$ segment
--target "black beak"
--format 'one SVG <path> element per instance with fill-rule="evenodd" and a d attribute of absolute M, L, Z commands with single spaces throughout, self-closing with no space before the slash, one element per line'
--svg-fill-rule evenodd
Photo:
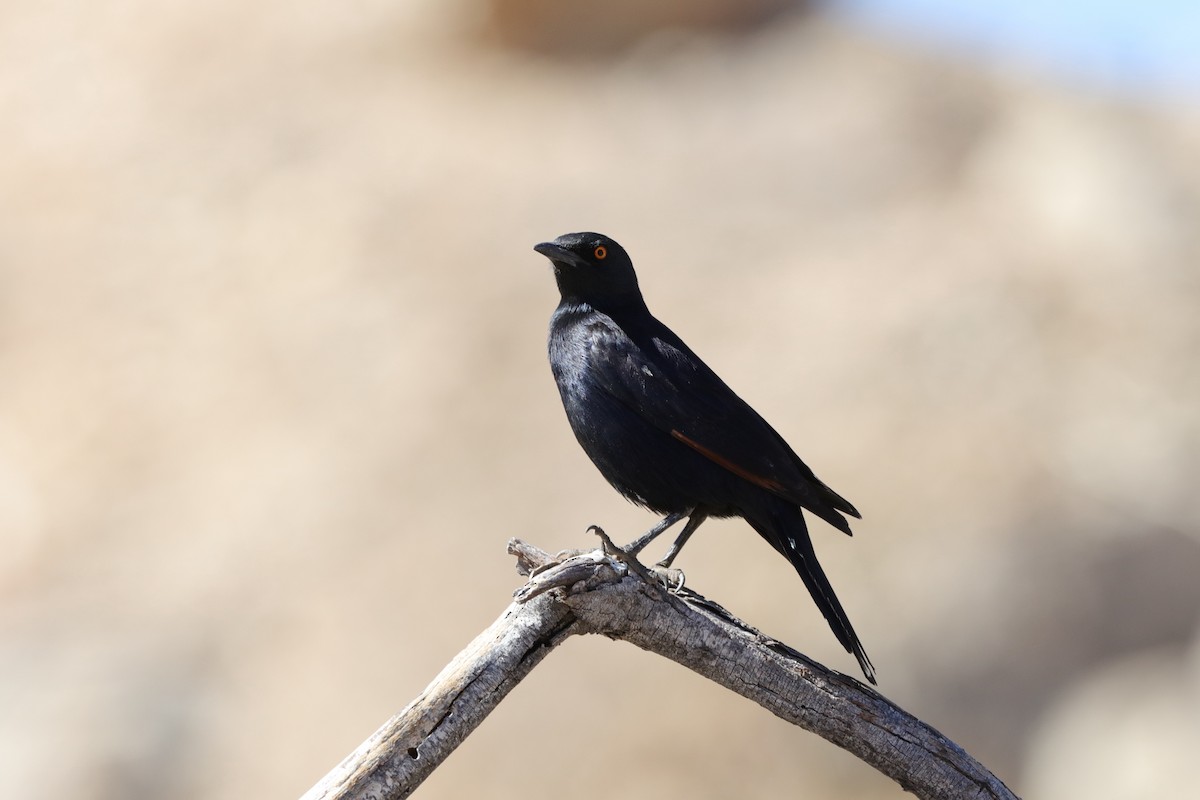
<path fill-rule="evenodd" d="M 581 258 L 572 252 L 561 246 L 552 242 L 544 242 L 535 245 L 533 249 L 546 257 L 552 262 L 556 264 L 563 264 L 575 266 L 582 266 L 586 263 Z"/>

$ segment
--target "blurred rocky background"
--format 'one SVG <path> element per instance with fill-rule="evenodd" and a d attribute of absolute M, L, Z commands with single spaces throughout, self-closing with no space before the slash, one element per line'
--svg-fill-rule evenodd
<path fill-rule="evenodd" d="M 893 699 L 961 743 L 1026 797 L 1157 798 L 1184 794 L 1200 744 L 1200 116 L 1195 94 L 1090 76 L 873 16 L 859 3 L 813 9 L 783 2 L 642 5 L 520 2 L 7 2 L 0 14 L 0 766 L 7 796 L 28 799 L 297 797 L 418 691 L 502 609 L 520 582 L 504 544 L 514 534 L 548 549 L 590 545 L 589 523 L 628 539 L 654 520 L 610 491 L 571 438 L 545 362 L 544 332 L 557 292 L 534 243 L 574 229 L 606 231 L 632 251 L 649 303 L 786 436 L 818 473 L 866 514 L 850 540 L 815 522 L 815 544 Z M 670 664 L 609 640 L 574 640 L 552 655 L 421 789 L 420 797 L 746 797 L 900 798 L 901 790 L 840 751 Z M 840 670 L 855 673 L 789 567 L 739 521 L 709 522 L 679 562 L 693 586 L 768 632 Z"/>

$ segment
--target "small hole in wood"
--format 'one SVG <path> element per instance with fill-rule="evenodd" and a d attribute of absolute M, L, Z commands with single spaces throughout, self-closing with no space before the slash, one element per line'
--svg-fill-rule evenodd
<path fill-rule="evenodd" d="M 407 754 L 414 759 L 419 759 L 419 753 L 418 748 L 414 747 L 409 747 L 407 750 Z"/>

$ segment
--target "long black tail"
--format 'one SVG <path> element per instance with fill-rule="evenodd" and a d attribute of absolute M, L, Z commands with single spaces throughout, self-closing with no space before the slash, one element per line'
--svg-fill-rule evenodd
<path fill-rule="evenodd" d="M 800 509 L 781 500 L 772 504 L 768 513 L 759 518 L 747 520 L 765 539 L 793 565 L 837 638 L 847 651 L 855 656 L 867 680 L 872 684 L 877 684 L 875 670 L 823 570 L 817 560 L 806 525 Z"/>

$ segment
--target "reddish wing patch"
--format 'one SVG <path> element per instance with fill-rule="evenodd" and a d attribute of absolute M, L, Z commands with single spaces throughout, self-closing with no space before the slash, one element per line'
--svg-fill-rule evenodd
<path fill-rule="evenodd" d="M 671 429 L 671 435 L 715 463 L 746 480 L 781 496 L 788 496 L 788 491 L 784 485 L 775 480 L 757 475 L 749 471 L 688 437 L 676 429 Z"/>

